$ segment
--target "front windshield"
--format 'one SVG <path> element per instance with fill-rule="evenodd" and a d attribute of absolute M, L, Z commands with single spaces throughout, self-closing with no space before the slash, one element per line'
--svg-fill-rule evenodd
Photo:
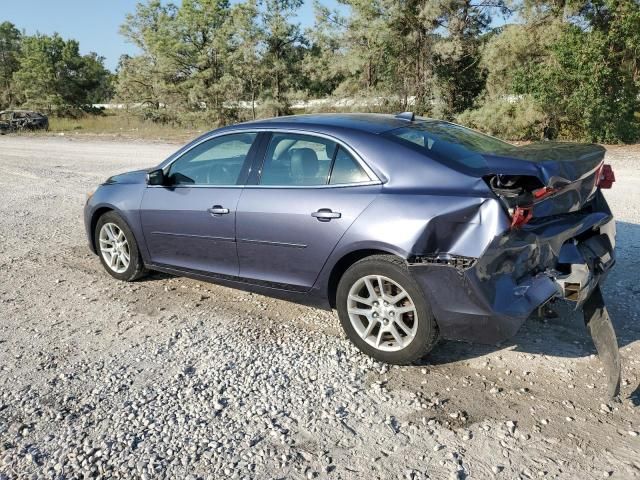
<path fill-rule="evenodd" d="M 386 136 L 445 163 L 452 162 L 460 166 L 475 169 L 483 168 L 487 164 L 481 154 L 503 154 L 512 151 L 515 147 L 508 143 L 495 138 L 458 125 L 447 122 L 434 120 L 415 123 L 386 132 Z"/>

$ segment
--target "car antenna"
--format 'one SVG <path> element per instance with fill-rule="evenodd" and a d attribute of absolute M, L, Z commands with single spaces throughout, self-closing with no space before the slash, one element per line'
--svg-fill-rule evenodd
<path fill-rule="evenodd" d="M 403 112 L 396 115 L 395 114 L 395 118 L 406 120 L 413 122 L 415 119 L 415 113 L 413 112 Z"/>

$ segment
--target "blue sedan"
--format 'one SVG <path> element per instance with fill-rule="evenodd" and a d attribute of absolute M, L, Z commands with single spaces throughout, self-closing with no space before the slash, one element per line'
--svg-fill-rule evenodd
<path fill-rule="evenodd" d="M 494 343 L 512 336 L 529 316 L 561 298 L 583 308 L 588 321 L 602 302 L 599 285 L 614 262 L 615 223 L 600 189 L 609 188 L 615 179 L 611 167 L 603 163 L 604 149 L 596 145 L 544 142 L 518 147 L 451 123 L 404 115 L 348 114 L 303 115 L 248 122 L 212 131 L 189 143 L 154 168 L 111 176 L 87 201 L 84 216 L 89 243 L 109 274 L 120 280 L 133 281 L 152 270 L 187 276 L 328 309 L 336 308 L 347 336 L 364 352 L 384 362 L 404 364 L 424 356 L 440 338 Z"/>

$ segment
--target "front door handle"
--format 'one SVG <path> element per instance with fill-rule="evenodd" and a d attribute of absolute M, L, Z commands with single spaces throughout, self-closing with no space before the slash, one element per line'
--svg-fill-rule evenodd
<path fill-rule="evenodd" d="M 210 214 L 215 215 L 221 215 L 230 213 L 230 210 L 227 208 L 225 208 L 220 205 L 215 205 L 207 210 Z"/>
<path fill-rule="evenodd" d="M 319 220 L 323 222 L 327 222 L 335 218 L 341 218 L 341 212 L 334 212 L 330 209 L 326 208 L 322 208 L 317 211 L 312 213 L 311 215 Z"/>

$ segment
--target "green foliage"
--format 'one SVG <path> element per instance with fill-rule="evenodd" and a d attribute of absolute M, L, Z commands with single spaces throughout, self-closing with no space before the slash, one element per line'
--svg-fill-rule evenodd
<path fill-rule="evenodd" d="M 473 3 L 469 0 L 441 0 L 430 2 L 415 0 L 402 1 L 392 0 L 342 0 L 351 10 L 347 18 L 319 6 L 316 31 L 328 28 L 333 45 L 321 34 L 315 33 L 315 37 L 323 39 L 330 45 L 335 73 L 341 83 L 333 92 L 341 96 L 362 96 L 375 97 L 387 104 L 406 109 L 412 106 L 418 112 L 449 118 L 471 106 L 484 87 L 485 73 L 479 66 L 482 35 L 490 29 L 491 14 L 504 10 L 504 2 L 500 0 L 484 3 Z"/>
<path fill-rule="evenodd" d="M 386 112 L 413 110 L 419 114 L 455 120 L 509 139 L 565 138 L 604 142 L 630 142 L 639 139 L 640 57 L 640 2 L 636 0 L 414 0 L 339 0 L 342 8 L 332 11 L 315 0 L 316 20 L 314 27 L 303 32 L 295 18 L 304 0 L 185 0 L 173 3 L 162 0 L 144 0 L 126 19 L 120 33 L 140 48 L 140 55 L 121 57 L 115 77 L 106 70 L 97 54 L 80 55 L 78 43 L 55 35 L 24 36 L 9 22 L 0 23 L 0 106 L 21 104 L 63 112 L 113 97 L 152 122 L 190 127 L 214 126 L 247 119 L 301 112 L 297 100 L 324 99 L 302 110 L 364 110 Z"/>
<path fill-rule="evenodd" d="M 74 40 L 64 40 L 58 34 L 50 35 L 22 36 L 12 24 L 6 22 L 0 25 L 0 83 L 3 87 L 0 102 L 3 106 L 23 105 L 35 109 L 62 112 L 81 109 L 110 97 L 112 93 L 112 76 L 104 67 L 102 58 L 93 53 L 86 55 L 80 55 L 78 42 Z"/>
<path fill-rule="evenodd" d="M 184 0 L 180 7 L 170 4 L 164 4 L 158 0 L 152 0 L 147 3 L 137 5 L 135 14 L 129 14 L 121 30 L 124 35 L 145 53 L 140 57 L 121 59 L 117 88 L 118 98 L 128 102 L 141 102 L 157 108 L 164 105 L 166 115 L 177 116 L 185 112 L 207 109 L 215 111 L 219 122 L 227 121 L 224 104 L 228 96 L 236 87 L 236 81 L 229 73 L 229 58 L 231 46 L 228 40 L 232 33 L 231 10 L 228 0 Z"/>
<path fill-rule="evenodd" d="M 497 98 L 489 102 L 484 102 L 481 107 L 465 111 L 457 117 L 457 121 L 468 126 L 505 139 L 518 140 L 539 140 L 544 137 L 547 120 L 546 116 L 536 101 L 528 95 L 509 99 Z"/>
<path fill-rule="evenodd" d="M 420 113 L 432 113 L 449 118 L 471 106 L 485 85 L 485 72 L 479 67 L 481 34 L 489 30 L 491 12 L 504 7 L 502 0 L 476 5 L 469 0 L 441 0 L 437 2 L 385 0 L 342 0 L 351 12 L 346 17 L 316 3 L 316 26 L 304 33 L 293 20 L 303 0 L 246 0 L 230 5 L 227 1 L 189 0 L 178 6 L 155 0 L 137 4 L 135 13 L 127 17 L 121 32 L 142 49 L 142 56 L 122 59 L 118 74 L 117 97 L 128 103 L 154 105 L 176 120 L 192 117 L 191 113 L 217 112 L 216 123 L 223 124 L 239 117 L 276 116 L 290 113 L 293 100 L 332 96 L 364 99 L 372 108 L 386 110 L 415 108 Z"/>
<path fill-rule="evenodd" d="M 483 53 L 483 65 L 487 72 L 487 88 L 478 110 L 464 115 L 464 119 L 481 118 L 504 99 L 515 94 L 524 95 L 528 103 L 534 102 L 536 111 L 545 113 L 540 117 L 545 136 L 609 143 L 637 141 L 640 133 L 638 119 L 635 114 L 639 111 L 640 78 L 638 66 L 640 47 L 640 4 L 632 0 L 596 0 L 587 2 L 569 2 L 561 10 L 555 2 L 533 2 L 525 4 L 523 11 L 526 20 L 525 24 L 509 26 L 489 41 Z M 524 121 L 523 130 L 514 132 L 506 124 L 504 130 L 494 133 L 527 137 L 531 131 Z M 500 122 L 491 122 L 485 128 L 496 128 Z"/>
<path fill-rule="evenodd" d="M 276 116 L 290 113 L 290 92 L 296 88 L 299 84 L 300 63 L 303 56 L 301 44 L 304 40 L 300 32 L 299 25 L 291 23 L 290 20 L 303 3 L 303 0 L 266 0 L 260 15 L 261 27 L 263 35 L 264 49 L 262 57 L 263 67 L 266 72 L 264 98 L 265 110 L 270 111 Z"/>
<path fill-rule="evenodd" d="M 13 83 L 13 74 L 19 69 L 19 59 L 20 47 L 22 36 L 15 26 L 9 22 L 0 23 L 0 110 L 13 104 L 15 97 L 15 89 Z"/>
<path fill-rule="evenodd" d="M 574 23 L 564 25 L 561 36 L 551 47 L 551 60 L 548 65 L 538 64 L 529 71 L 519 71 L 514 82 L 514 89 L 534 96 L 545 111 L 549 112 L 551 123 L 560 134 L 568 137 L 607 143 L 635 141 L 638 137 L 639 129 L 635 113 L 639 108 L 640 81 L 638 77 L 637 54 L 640 48 L 640 4 L 632 1 L 600 0 L 583 5 Z"/>
<path fill-rule="evenodd" d="M 423 7 L 422 14 L 430 23 L 447 29 L 448 35 L 441 36 L 435 44 L 434 73 L 435 86 L 440 95 L 440 109 L 436 112 L 444 118 L 451 119 L 457 114 L 472 106 L 475 99 L 482 91 L 485 85 L 485 73 L 479 66 L 480 58 L 481 35 L 487 31 L 492 21 L 486 6 L 478 6 L 469 0 L 440 0 L 436 2 L 429 2 Z M 504 9 L 504 2 L 488 2 L 493 8 Z"/>
<path fill-rule="evenodd" d="M 304 82 L 300 81 L 300 66 L 304 53 L 302 47 L 303 38 L 297 25 L 291 23 L 290 19 L 302 4 L 302 0 L 266 0 L 262 6 L 255 0 L 250 0 L 232 5 L 226 0 L 185 0 L 178 6 L 152 0 L 137 5 L 135 14 L 129 15 L 121 30 L 127 38 L 138 45 L 144 54 L 139 57 L 122 59 L 118 73 L 117 98 L 129 103 L 143 103 L 165 111 L 162 115 L 184 123 L 191 123 L 195 117 L 207 118 L 214 124 L 224 124 L 238 119 L 238 105 L 248 102 L 254 119 L 257 114 L 256 106 L 259 97 L 261 110 L 268 115 L 288 114 L 292 95 Z"/>

